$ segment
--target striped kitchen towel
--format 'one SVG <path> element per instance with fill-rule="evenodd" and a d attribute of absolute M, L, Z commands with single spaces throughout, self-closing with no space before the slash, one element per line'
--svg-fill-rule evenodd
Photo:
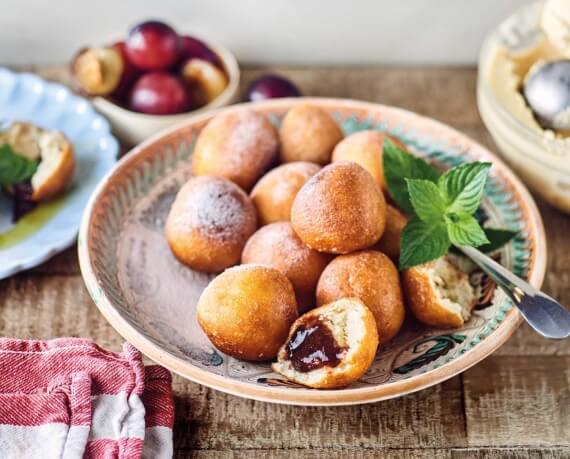
<path fill-rule="evenodd" d="M 106 352 L 91 341 L 77 338 L 62 338 L 48 341 L 34 341 L 10 339 L 0 339 L 0 458 L 61 458 L 65 459 L 86 458 L 150 458 L 154 459 L 171 458 L 173 453 L 172 430 L 174 415 L 170 372 L 159 366 L 144 367 L 140 353 L 129 344 L 125 344 L 122 353 Z"/>

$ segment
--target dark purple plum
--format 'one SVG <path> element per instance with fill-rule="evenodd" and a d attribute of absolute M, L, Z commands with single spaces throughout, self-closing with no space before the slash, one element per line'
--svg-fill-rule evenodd
<path fill-rule="evenodd" d="M 131 86 L 140 74 L 140 70 L 135 67 L 130 61 L 127 55 L 126 44 L 124 41 L 120 41 L 113 44 L 112 46 L 119 51 L 123 59 L 123 71 L 117 88 L 111 93 L 111 97 L 115 100 L 121 103 L 125 103 L 129 95 Z"/>
<path fill-rule="evenodd" d="M 184 112 L 190 110 L 190 98 L 187 90 L 183 82 L 176 76 L 163 72 L 150 72 L 141 76 L 134 84 L 131 90 L 129 101 L 129 108 L 136 111 L 149 114 L 161 115 L 174 114 Z"/>
<path fill-rule="evenodd" d="M 139 24 L 132 28 L 129 33 L 126 42 L 126 53 L 129 60 L 133 65 L 143 70 L 163 70 L 172 66 L 178 61 L 181 48 L 181 41 L 179 36 L 173 28 L 166 24 L 158 21 L 148 21 Z"/>
<path fill-rule="evenodd" d="M 215 65 L 224 71 L 223 65 L 218 55 L 209 48 L 205 43 L 198 39 L 190 36 L 181 36 L 181 54 L 182 61 L 186 61 L 190 59 L 199 59 L 207 61 Z"/>
<path fill-rule="evenodd" d="M 285 78 L 278 75 L 270 75 L 272 74 L 259 77 L 250 84 L 244 94 L 243 101 L 258 101 L 267 99 L 289 97 L 297 97 L 301 96 L 301 92 L 299 90 L 292 82 Z"/>

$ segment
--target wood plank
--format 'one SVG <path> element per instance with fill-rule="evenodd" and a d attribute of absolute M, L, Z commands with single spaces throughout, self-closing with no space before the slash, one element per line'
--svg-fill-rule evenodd
<path fill-rule="evenodd" d="M 51 275 L 79 275 L 80 273 L 79 263 L 77 253 L 77 247 L 75 243 L 72 247 L 52 257 L 51 259 L 28 271 L 25 275 L 34 275 L 38 274 Z"/>
<path fill-rule="evenodd" d="M 570 446 L 570 412 L 568 408 L 570 399 L 570 383 L 569 379 L 570 357 L 539 356 L 535 357 L 492 356 L 463 374 L 468 446 L 513 446 L 520 445 L 535 446 Z"/>
<path fill-rule="evenodd" d="M 307 459 L 319 458 L 338 459 L 375 459 L 380 457 L 384 459 L 451 459 L 451 452 L 447 450 L 421 449 L 364 449 L 360 450 L 346 449 L 284 449 L 280 450 L 270 449 L 242 450 L 238 451 L 224 450 L 183 450 L 179 449 L 174 456 L 175 459 L 242 459 L 296 459 L 300 458 Z"/>
<path fill-rule="evenodd" d="M 567 459 L 570 455 L 570 448 L 482 448 L 478 449 L 470 448 L 472 449 L 455 450 L 451 450 L 451 458 L 454 459 Z"/>
<path fill-rule="evenodd" d="M 439 448 L 446 446 L 466 446 L 460 379 L 455 378 L 443 384 L 403 398 L 379 403 L 348 407 L 298 407 L 270 404 L 242 399 L 196 385 L 177 377 L 174 383 L 176 398 L 176 418 L 175 437 L 178 448 L 212 449 L 321 448 L 368 448 L 385 447 L 397 448 L 403 445 L 410 448 L 424 447 Z M 190 394 L 190 404 L 182 394 Z"/>
<path fill-rule="evenodd" d="M 53 276 L 22 274 L 0 281 L 0 335 L 25 339 L 46 339 L 58 337 L 75 336 L 91 338 L 101 346 L 110 350 L 120 350 L 123 340 L 104 319 L 88 295 L 80 276 Z"/>

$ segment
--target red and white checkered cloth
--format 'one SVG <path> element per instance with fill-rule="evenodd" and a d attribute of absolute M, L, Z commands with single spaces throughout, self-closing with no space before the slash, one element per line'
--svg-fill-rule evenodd
<path fill-rule="evenodd" d="M 85 458 L 150 458 L 154 459 L 171 458 L 173 453 L 172 430 L 174 415 L 170 372 L 159 366 L 144 367 L 140 353 L 126 343 L 121 354 L 105 351 L 89 340 L 74 338 L 64 338 L 48 341 L 31 341 L 0 338 L 0 458 L 60 458 L 64 459 Z"/>

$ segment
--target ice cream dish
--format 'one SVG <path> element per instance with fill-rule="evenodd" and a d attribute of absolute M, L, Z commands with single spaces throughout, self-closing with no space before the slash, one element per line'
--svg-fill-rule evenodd
<path fill-rule="evenodd" d="M 479 62 L 478 103 L 482 118 L 504 156 L 532 189 L 552 204 L 570 213 L 570 2 L 562 0 L 550 0 L 526 6 L 505 20 L 487 39 L 482 49 Z"/>

